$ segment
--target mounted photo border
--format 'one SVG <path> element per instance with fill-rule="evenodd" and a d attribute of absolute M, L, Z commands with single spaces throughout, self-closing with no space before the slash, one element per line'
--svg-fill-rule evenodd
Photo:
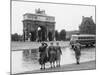
<path fill-rule="evenodd" d="M 72 4 L 72 3 L 56 3 L 56 2 L 28 1 L 28 0 L 10 0 L 10 38 L 11 38 L 11 32 L 12 32 L 12 1 L 16 1 L 16 2 L 33 2 L 33 3 L 59 4 L 59 5 L 91 6 L 91 7 L 95 7 L 95 23 L 96 23 L 96 5 L 86 5 L 86 4 Z M 12 51 L 11 51 L 11 39 L 10 39 L 10 73 L 12 75 Z M 67 71 L 57 71 L 57 72 L 67 72 Z M 43 73 L 50 73 L 50 72 L 43 72 Z M 96 55 L 96 50 L 95 50 L 95 55 Z M 22 74 L 27 74 L 27 73 L 22 73 Z M 82 70 L 78 70 L 78 71 L 82 71 Z M 93 70 L 93 69 L 90 69 L 90 70 Z M 68 71 L 70 71 L 69 69 Z M 77 71 L 76 69 L 75 71 Z M 40 73 L 42 73 L 41 71 Z M 95 56 L 96 59 L 96 56 Z M 36 72 L 39 73 L 39 72 Z M 54 72 L 56 72 L 54 71 Z M 34 73 L 34 74 L 36 74 Z M 96 48 L 96 47 L 95 47 Z M 89 69 L 88 69 L 89 70 Z M 52 72 L 53 72 L 53 71 Z M 28 73 L 29 74 L 29 73 Z"/>

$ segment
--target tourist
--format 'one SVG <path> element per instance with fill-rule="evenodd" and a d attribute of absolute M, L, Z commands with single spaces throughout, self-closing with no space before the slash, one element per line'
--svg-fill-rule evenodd
<path fill-rule="evenodd" d="M 62 54 L 61 47 L 60 47 L 58 42 L 55 44 L 58 45 L 54 48 L 56 48 L 56 61 L 57 67 L 61 67 L 60 66 L 61 54 Z"/>
<path fill-rule="evenodd" d="M 80 64 L 80 60 L 81 52 L 81 47 L 79 43 L 78 43 L 76 44 L 75 44 L 73 49 L 74 49 L 76 61 L 77 64 Z"/>
<path fill-rule="evenodd" d="M 41 43 L 43 44 L 39 47 L 40 57 L 39 62 L 41 66 L 41 69 L 45 69 L 45 64 L 47 61 L 47 50 L 46 52 L 47 48 L 47 44 L 45 43 Z"/>
<path fill-rule="evenodd" d="M 53 47 L 53 43 L 51 43 L 48 49 L 49 61 L 51 66 L 52 67 L 50 68 L 55 67 L 56 55 L 56 51 L 54 45 Z"/>

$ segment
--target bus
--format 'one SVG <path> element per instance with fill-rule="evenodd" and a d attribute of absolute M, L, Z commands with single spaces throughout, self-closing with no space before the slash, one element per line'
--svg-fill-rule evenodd
<path fill-rule="evenodd" d="M 89 46 L 94 46 L 96 42 L 96 36 L 94 35 L 81 34 L 79 35 L 72 35 L 70 40 L 70 44 L 72 47 L 73 48 L 76 43 L 79 43 L 82 47 L 82 45 Z"/>

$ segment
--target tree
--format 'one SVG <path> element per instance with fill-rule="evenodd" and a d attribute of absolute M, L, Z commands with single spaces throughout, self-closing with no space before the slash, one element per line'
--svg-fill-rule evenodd
<path fill-rule="evenodd" d="M 64 29 L 60 31 L 60 40 L 61 40 L 65 41 L 66 39 L 66 29 L 65 31 Z"/>
<path fill-rule="evenodd" d="M 11 35 L 11 40 L 14 41 L 18 41 L 18 34 L 16 33 Z"/>
<path fill-rule="evenodd" d="M 22 41 L 22 35 L 18 35 L 17 33 L 11 35 L 11 40 L 14 41 Z"/>
<path fill-rule="evenodd" d="M 60 36 L 58 31 L 56 29 L 55 33 L 55 37 L 56 41 L 60 41 Z"/>
<path fill-rule="evenodd" d="M 50 31 L 48 34 L 49 41 L 52 41 L 53 40 L 52 35 L 52 33 Z"/>

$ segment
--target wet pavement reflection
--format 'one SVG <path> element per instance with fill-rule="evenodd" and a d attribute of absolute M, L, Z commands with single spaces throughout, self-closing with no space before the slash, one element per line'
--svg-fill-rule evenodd
<path fill-rule="evenodd" d="M 12 51 L 12 72 L 13 74 L 27 71 L 31 71 L 40 69 L 40 66 L 38 62 L 39 56 L 39 54 L 38 49 L 25 49 L 27 50 L 16 51 Z M 75 59 L 73 50 L 71 49 L 69 48 L 71 47 L 65 47 L 67 48 L 62 48 L 61 64 L 62 65 L 75 63 Z M 82 50 L 81 62 L 90 61 L 91 60 L 95 60 L 95 48 L 86 48 Z M 48 62 L 46 65 L 46 69 L 47 68 L 50 66 Z"/>

